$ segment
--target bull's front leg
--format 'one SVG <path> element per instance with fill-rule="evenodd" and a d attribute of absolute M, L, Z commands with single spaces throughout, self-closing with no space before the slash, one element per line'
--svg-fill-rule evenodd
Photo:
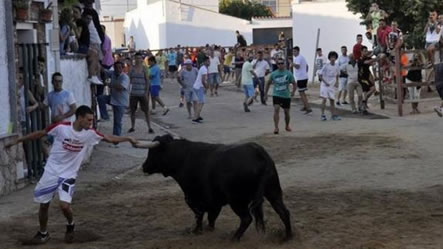
<path fill-rule="evenodd" d="M 197 234 L 201 234 L 203 230 L 203 217 L 205 212 L 203 210 L 197 203 L 192 201 L 188 196 L 185 196 L 185 200 L 187 204 L 194 213 L 196 222 L 195 226 L 192 230 L 192 233 Z"/>

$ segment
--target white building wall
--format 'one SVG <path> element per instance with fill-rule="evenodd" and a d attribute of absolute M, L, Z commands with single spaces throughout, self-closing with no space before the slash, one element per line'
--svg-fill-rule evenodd
<path fill-rule="evenodd" d="M 63 89 L 67 90 L 72 92 L 76 100 L 77 106 L 84 105 L 91 106 L 91 95 L 90 82 L 87 80 L 88 72 L 86 59 L 61 59 L 60 68 L 61 66 L 61 73 L 63 76 Z M 52 84 L 49 84 L 49 90 L 52 92 L 53 88 Z"/>
<path fill-rule="evenodd" d="M 5 24 L 6 22 L 5 9 L 4 3 L 0 3 L 0 36 L 4 37 L 0 41 L 0 51 L 2 51 L 0 54 L 0 105 L 2 109 L 0 112 L 0 136 L 4 134 L 8 133 L 8 127 L 10 127 L 10 107 L 9 88 L 8 59 L 6 51 L 7 51 L 7 42 L 4 38 L 6 35 L 6 28 Z M 14 63 L 13 59 L 10 59 L 11 63 Z"/>
<path fill-rule="evenodd" d="M 340 48 L 344 45 L 348 47 L 348 51 L 352 51 L 352 48 L 356 42 L 356 34 L 365 34 L 365 27 L 360 25 L 360 16 L 354 14 L 347 9 L 346 4 L 344 0 L 323 2 L 304 2 L 300 4 L 294 3 L 292 7 L 293 15 L 293 34 L 294 46 L 299 46 L 301 50 L 301 54 L 304 55 L 309 65 L 310 71 L 309 73 L 311 81 L 316 46 L 317 30 L 320 29 L 319 47 L 322 48 L 325 57 L 331 51 L 335 51 L 340 54 Z"/>
<path fill-rule="evenodd" d="M 165 23 L 167 11 L 166 12 L 165 1 L 161 0 L 149 4 L 140 4 L 144 0 L 139 0 L 138 8 L 126 13 L 124 25 L 125 33 L 128 40 L 130 36 L 134 36 L 137 49 L 156 49 L 163 48 L 166 40 L 166 30 Z"/>
<path fill-rule="evenodd" d="M 237 41 L 235 31 L 238 30 L 245 38 L 249 45 L 252 41 L 252 34 L 251 29 L 247 26 L 249 21 L 213 12 L 193 6 L 181 4 L 175 1 L 166 1 L 168 10 L 166 31 L 167 37 L 166 47 L 174 47 L 178 44 L 189 46 L 201 46 L 207 44 L 216 44 L 224 46 L 231 46 L 235 45 Z"/>

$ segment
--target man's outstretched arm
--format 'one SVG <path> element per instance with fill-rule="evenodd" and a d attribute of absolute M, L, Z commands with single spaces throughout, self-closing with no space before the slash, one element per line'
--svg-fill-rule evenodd
<path fill-rule="evenodd" d="M 6 147 L 4 148 L 8 149 L 13 146 L 23 142 L 26 141 L 31 140 L 35 140 L 39 139 L 44 136 L 47 135 L 47 131 L 45 130 L 40 130 L 26 135 L 19 138 L 14 141 L 12 141 L 4 146 Z"/>
<path fill-rule="evenodd" d="M 113 144 L 124 142 L 128 142 L 132 144 L 133 146 L 139 142 L 135 139 L 131 137 L 114 136 L 112 135 L 104 135 L 103 140 L 104 142 L 111 143 L 115 143 Z"/>

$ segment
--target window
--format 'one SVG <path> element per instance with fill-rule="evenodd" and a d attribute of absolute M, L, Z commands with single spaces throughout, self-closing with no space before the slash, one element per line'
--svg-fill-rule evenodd
<path fill-rule="evenodd" d="M 277 11 L 277 0 L 262 0 L 262 4 L 270 8 L 271 8 L 272 12 L 275 14 Z"/>

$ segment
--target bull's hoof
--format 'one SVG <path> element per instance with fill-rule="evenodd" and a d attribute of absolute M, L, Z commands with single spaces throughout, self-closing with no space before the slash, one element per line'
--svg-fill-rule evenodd
<path fill-rule="evenodd" d="M 203 233 L 203 229 L 200 227 L 196 227 L 192 230 L 192 234 L 197 235 L 201 235 Z"/>
<path fill-rule="evenodd" d="M 215 230 L 215 226 L 208 225 L 206 228 L 206 231 L 211 232 L 213 232 Z"/>
<path fill-rule="evenodd" d="M 294 237 L 293 233 L 288 233 L 290 234 L 287 234 L 282 238 L 281 243 L 285 243 L 293 239 Z"/>

